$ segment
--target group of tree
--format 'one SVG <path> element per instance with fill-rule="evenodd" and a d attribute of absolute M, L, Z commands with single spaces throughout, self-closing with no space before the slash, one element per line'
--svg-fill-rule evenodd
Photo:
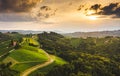
<path fill-rule="evenodd" d="M 0 42 L 4 41 L 8 41 L 6 40 L 10 39 L 12 38 L 8 35 L 4 34 L 0 32 Z"/>
<path fill-rule="evenodd" d="M 37 76 L 41 75 L 44 76 L 120 76 L 120 37 L 113 37 L 95 38 L 90 38 L 92 37 L 84 38 L 67 38 L 59 34 L 52 32 L 49 33 L 45 32 L 43 33 L 38 35 L 39 41 L 39 42 L 42 46 L 42 49 L 47 50 L 47 52 L 58 56 L 68 61 L 68 64 L 66 64 L 62 66 L 55 66 L 52 70 L 45 74 L 40 74 L 34 76 Z"/>
<path fill-rule="evenodd" d="M 6 63 L 8 64 L 2 63 L 0 63 L 0 76 L 14 76 L 18 74 L 19 72 L 16 71 L 11 69 L 10 67 L 12 63 Z"/>
<path fill-rule="evenodd" d="M 59 50 L 59 52 L 64 51 L 66 51 L 72 49 L 71 45 L 69 43 L 68 39 L 65 39 L 64 36 L 61 35 L 54 32 L 49 32 L 51 33 L 43 32 L 45 33 L 38 34 L 39 42 L 41 44 L 41 48 L 49 52 L 49 53 L 56 54 L 56 52 L 58 52 Z M 51 52 L 51 50 L 52 50 L 52 51 Z M 57 53 L 57 54 L 58 54 L 59 53 Z"/>

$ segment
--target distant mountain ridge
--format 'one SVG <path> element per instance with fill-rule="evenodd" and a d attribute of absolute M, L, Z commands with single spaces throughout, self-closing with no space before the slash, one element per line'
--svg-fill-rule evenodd
<path fill-rule="evenodd" d="M 88 32 L 80 32 L 68 33 L 64 34 L 64 36 L 77 37 L 99 37 L 112 36 L 116 36 L 120 37 L 120 30 L 115 30 L 113 31 L 102 31 Z"/>
<path fill-rule="evenodd" d="M 11 32 L 17 32 L 23 34 L 31 34 L 29 33 L 35 34 L 42 33 L 42 31 L 38 31 L 26 30 L 0 30 L 0 32 L 4 33 Z"/>
<path fill-rule="evenodd" d="M 0 30 L 0 32 L 4 33 L 11 32 L 17 32 L 23 34 L 31 34 L 29 33 L 33 34 L 37 34 L 45 32 L 43 31 L 39 31 L 27 30 Z M 64 33 L 62 31 L 54 30 L 53 32 L 60 33 Z M 51 32 L 53 31 L 45 31 L 47 32 Z"/>
<path fill-rule="evenodd" d="M 112 36 L 116 36 L 120 37 L 120 30 L 115 30 L 113 31 L 102 31 L 88 32 L 79 32 L 69 33 L 65 33 L 58 31 L 53 31 L 59 33 L 65 36 L 76 37 L 99 37 Z M 0 30 L 0 32 L 4 33 L 9 32 L 17 32 L 23 34 L 31 34 L 29 33 L 36 34 L 42 33 L 45 31 L 40 31 L 26 30 Z M 51 31 L 46 31 L 49 32 Z"/>

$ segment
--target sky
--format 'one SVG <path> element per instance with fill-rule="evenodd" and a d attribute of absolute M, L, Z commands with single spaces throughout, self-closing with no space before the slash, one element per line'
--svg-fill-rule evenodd
<path fill-rule="evenodd" d="M 0 30 L 27 30 L 46 31 L 50 31 L 67 32 L 84 32 L 95 31 L 114 30 L 120 30 L 120 0 L 0 0 Z"/>

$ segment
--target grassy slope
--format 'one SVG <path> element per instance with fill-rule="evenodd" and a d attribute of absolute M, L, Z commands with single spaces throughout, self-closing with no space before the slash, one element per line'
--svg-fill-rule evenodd
<path fill-rule="evenodd" d="M 39 52 L 32 51 L 24 49 L 20 49 L 18 50 L 17 50 L 11 53 L 9 56 L 15 59 L 16 61 L 21 62 L 34 61 L 38 61 L 42 62 L 47 60 L 47 57 L 44 55 L 43 55 Z"/>
<path fill-rule="evenodd" d="M 48 58 L 42 49 L 40 49 L 37 47 L 30 46 L 27 44 L 32 43 L 34 43 L 32 44 L 38 45 L 37 41 L 31 38 L 28 38 L 26 39 L 29 39 L 29 43 L 28 41 L 25 41 L 26 38 L 24 38 L 24 41 L 23 41 L 21 45 L 23 46 L 19 49 L 14 51 L 10 54 L 9 55 L 7 58 L 11 58 L 11 62 L 13 62 L 13 60 L 16 61 L 16 64 L 12 63 L 14 64 L 11 68 L 18 71 L 22 72 L 27 69 L 31 67 L 44 62 L 48 60 Z M 5 60 L 7 60 L 6 58 Z"/>
<path fill-rule="evenodd" d="M 36 65 L 40 64 L 40 62 L 30 62 L 28 63 L 19 63 L 13 66 L 12 69 L 17 71 L 22 72 L 29 68 L 30 68 Z"/>
<path fill-rule="evenodd" d="M 10 42 L 10 41 L 3 41 L 5 42 L 0 42 L 0 56 L 4 54 L 5 53 L 9 52 L 13 47 L 8 47 Z"/>
<path fill-rule="evenodd" d="M 46 73 L 50 71 L 53 67 L 59 65 L 63 65 L 67 63 L 67 62 L 60 58 L 55 56 L 51 56 L 56 59 L 55 60 L 52 64 L 51 64 L 43 68 L 37 70 L 30 74 L 29 76 L 35 76 L 37 74 L 42 73 Z"/>
<path fill-rule="evenodd" d="M 44 50 L 40 49 L 38 48 L 40 47 L 36 47 L 30 46 L 27 44 L 31 43 L 35 45 L 36 45 L 40 46 L 38 42 L 34 39 L 30 38 L 24 38 L 22 43 L 21 44 L 21 48 L 17 50 L 14 51 L 5 58 L 7 59 L 4 59 L 4 62 L 7 62 L 8 60 L 12 62 L 13 64 L 11 67 L 11 68 L 20 72 L 22 72 L 29 68 L 30 68 L 38 64 L 40 64 L 48 60 L 48 58 L 45 53 Z M 58 65 L 62 65 L 68 63 L 66 62 L 60 58 L 58 57 L 52 56 L 54 59 L 55 57 L 55 59 L 54 63 L 53 63 L 49 65 L 44 68 L 38 70 L 34 72 L 33 73 L 33 74 L 40 71 L 41 72 L 47 72 L 53 68 L 54 66 Z"/>

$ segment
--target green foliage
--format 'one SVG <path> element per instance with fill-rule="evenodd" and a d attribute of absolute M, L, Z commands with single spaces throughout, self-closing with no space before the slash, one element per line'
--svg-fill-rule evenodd
<path fill-rule="evenodd" d="M 18 74 L 18 72 L 14 70 L 13 71 L 10 67 L 11 63 L 6 63 L 8 64 L 1 63 L 0 66 L 0 76 L 13 76 Z"/>
<path fill-rule="evenodd" d="M 31 38 L 29 38 L 35 35 L 30 34 L 25 36 L 27 36 L 28 37 L 21 39 L 20 38 L 20 37 L 24 37 L 18 33 L 9 33 L 9 35 L 8 36 L 2 35 L 1 37 L 3 42 L 0 43 L 0 52 L 1 56 L 3 53 L 1 52 L 5 49 L 2 49 L 2 47 L 6 47 L 9 45 L 10 41 L 4 41 L 6 40 L 10 37 L 15 38 L 16 41 L 21 42 L 19 45 L 21 46 L 20 48 L 12 52 L 9 56 L 16 60 L 16 64 L 12 66 L 12 69 L 16 70 L 21 72 L 31 67 L 44 62 L 48 60 L 48 59 L 44 51 L 38 48 L 41 46 L 41 48 L 47 51 L 48 53 L 53 54 L 58 56 L 60 57 L 57 57 L 51 56 L 56 59 L 55 60 L 54 63 L 51 64 L 43 68 L 37 70 L 30 75 L 31 76 L 120 76 L 120 37 L 110 37 L 110 36 L 103 38 L 90 38 L 92 37 L 84 38 L 66 38 L 59 34 L 52 32 L 49 33 L 45 32 L 44 33 L 38 34 L 38 38 L 39 43 L 36 40 L 38 39 Z M 65 60 L 69 62 L 67 62 L 63 61 Z M 19 38 L 20 40 L 16 39 Z M 6 37 L 5 38 L 5 39 L 2 38 Z M 39 45 L 40 42 L 41 45 Z M 4 51 L 7 52 L 9 51 Z"/>
<path fill-rule="evenodd" d="M 110 36 L 103 38 L 93 38 L 89 37 L 85 39 L 83 38 L 69 38 L 69 39 L 64 37 L 60 38 L 61 37 L 56 38 L 52 37 L 49 33 L 45 33 L 45 35 L 39 34 L 39 41 L 42 45 L 43 46 L 42 48 L 50 51 L 47 52 L 53 52 L 53 54 L 57 55 L 62 58 L 69 62 L 70 63 L 62 66 L 57 66 L 55 67 L 51 70 L 44 76 L 119 76 L 120 74 L 120 38 L 118 37 L 108 37 Z M 54 39 L 49 39 L 52 38 Z M 49 38 L 48 36 L 49 34 Z M 39 74 L 37 75 L 39 76 Z"/>
<path fill-rule="evenodd" d="M 9 39 L 11 39 L 11 37 L 10 36 L 6 34 L 0 33 L 0 42 L 5 41 Z"/>
<path fill-rule="evenodd" d="M 97 55 L 88 54 L 84 53 L 81 53 L 75 52 L 71 54 L 71 52 L 69 52 L 65 54 L 63 55 L 65 56 L 61 57 L 67 60 L 68 57 L 70 63 L 62 66 L 58 66 L 56 67 L 47 74 L 47 76 L 69 76 L 73 75 L 78 76 L 115 76 L 113 75 L 118 76 L 120 75 L 120 71 L 119 64 L 113 60 L 112 60 L 108 58 Z M 76 55 L 76 58 L 73 57 Z M 70 58 L 72 59 L 69 59 Z"/>
<path fill-rule="evenodd" d="M 9 51 L 13 49 L 13 46 L 10 46 L 12 37 L 7 34 L 0 33 L 0 59 L 1 61 L 4 57 L 6 55 L 10 52 Z"/>
<path fill-rule="evenodd" d="M 51 53 L 51 54 L 56 54 L 55 52 L 50 52 L 51 49 L 52 51 L 56 50 L 60 52 L 60 51 L 66 51 L 70 49 L 72 49 L 70 44 L 69 44 L 69 41 L 68 41 L 69 39 L 64 38 L 62 35 L 53 32 L 50 32 L 50 33 L 45 32 L 41 34 L 38 34 L 39 43 L 41 44 L 41 47 L 42 49 L 49 50 L 47 52 Z M 58 53 L 57 54 L 58 54 Z"/>

